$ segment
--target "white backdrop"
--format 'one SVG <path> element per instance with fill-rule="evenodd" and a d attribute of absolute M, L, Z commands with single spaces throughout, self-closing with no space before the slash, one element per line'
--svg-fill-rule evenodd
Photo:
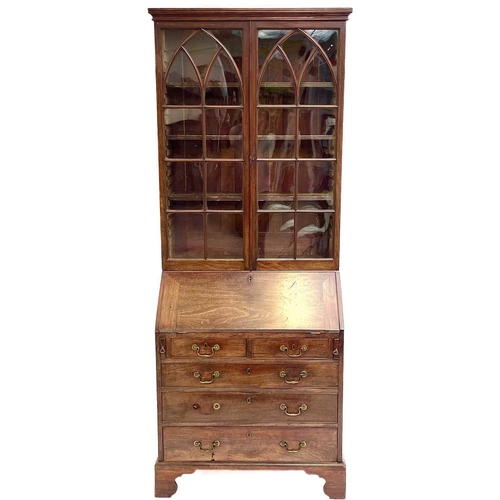
<path fill-rule="evenodd" d="M 22 1 L 0 6 L 0 239 L 0 391 L 0 497 L 10 500 L 30 498 L 132 500 L 153 499 L 153 467 L 156 456 L 156 415 L 154 357 L 154 320 L 161 265 L 159 231 L 153 26 L 147 7 L 256 6 L 312 7 L 297 1 L 226 2 L 185 0 L 182 5 L 141 1 L 91 0 L 86 2 Z M 499 141 L 498 1 L 356 1 L 337 3 L 315 0 L 314 7 L 353 6 L 347 36 L 341 265 L 346 323 L 345 428 L 344 442 L 349 500 L 499 499 L 499 368 Z M 281 498 L 289 500 L 324 499 L 321 479 L 301 473 L 233 472 L 200 472 L 180 478 L 176 500 Z"/>

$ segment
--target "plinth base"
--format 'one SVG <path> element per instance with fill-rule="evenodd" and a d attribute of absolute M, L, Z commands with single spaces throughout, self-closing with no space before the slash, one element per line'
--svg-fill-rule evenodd
<path fill-rule="evenodd" d="M 313 474 L 317 475 L 325 480 L 324 493 L 332 499 L 344 499 L 346 488 L 346 468 L 345 463 L 338 463 L 306 465 L 294 464 L 277 464 L 255 463 L 251 464 L 245 463 L 225 463 L 221 462 L 217 463 L 212 462 L 208 463 L 185 463 L 157 462 L 155 466 L 155 497 L 170 497 L 176 493 L 177 489 L 176 478 L 184 474 L 190 474 L 198 470 L 302 470 L 309 474 Z"/>

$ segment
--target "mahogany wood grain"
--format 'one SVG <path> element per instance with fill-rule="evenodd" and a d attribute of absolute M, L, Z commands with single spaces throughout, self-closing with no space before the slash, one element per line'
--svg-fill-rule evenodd
<path fill-rule="evenodd" d="M 248 364 L 233 364 L 222 362 L 217 363 L 194 362 L 190 364 L 186 363 L 162 363 L 161 368 L 161 386 L 166 388 L 171 387 L 196 387 L 209 388 L 213 387 L 236 388 L 248 386 L 272 388 L 280 388 L 285 390 L 311 387 L 322 388 L 338 387 L 338 364 L 293 362 L 257 364 L 249 362 Z M 286 372 L 286 377 L 280 377 L 281 372 Z M 302 372 L 306 372 L 306 377 L 301 377 Z M 193 374 L 200 373 L 199 377 Z"/>
<path fill-rule="evenodd" d="M 245 357 L 247 349 L 246 340 L 242 335 L 230 337 L 222 335 L 196 334 L 187 334 L 172 338 L 170 344 L 170 348 L 167 352 L 171 357 L 176 358 L 204 359 L 208 356 L 215 359 L 230 357 Z M 195 344 L 200 350 L 192 349 Z"/>
<path fill-rule="evenodd" d="M 304 360 L 307 359 L 332 359 L 333 355 L 330 339 L 312 339 L 307 337 L 289 338 L 285 340 L 282 338 L 277 338 L 272 338 L 252 340 L 249 341 L 249 350 L 253 358 L 268 358 L 287 359 L 291 360 L 296 359 Z M 287 350 L 281 349 L 283 345 Z"/>
<path fill-rule="evenodd" d="M 336 458 L 336 439 L 337 431 L 336 427 L 325 428 L 303 427 L 264 427 L 181 427 L 169 426 L 163 428 L 164 461 L 233 461 L 260 462 L 265 461 L 295 463 L 299 462 L 316 463 L 333 462 Z M 287 442 L 287 448 L 280 445 L 281 441 Z M 199 447 L 194 445 L 194 441 L 200 441 Z M 305 446 L 301 447 L 300 442 L 305 442 Z M 213 445 L 218 441 L 220 445 Z"/>
<path fill-rule="evenodd" d="M 273 426 L 307 424 L 330 424 L 337 423 L 338 393 L 326 390 L 322 393 L 292 392 L 273 391 L 256 393 L 250 392 L 174 392 L 162 393 L 162 420 L 163 424 L 190 425 L 196 424 L 211 425 L 226 425 L 231 422 L 243 425 L 263 424 Z M 286 412 L 281 408 L 282 404 L 286 405 Z M 305 410 L 299 409 L 303 405 L 307 405 Z"/>
<path fill-rule="evenodd" d="M 160 295 L 156 328 L 158 332 L 178 331 L 183 332 L 225 330 L 234 331 L 277 330 L 281 331 L 300 330 L 339 332 L 339 327 L 337 297 L 334 286 L 328 285 L 331 281 L 335 282 L 335 272 L 164 272 L 162 278 Z"/>

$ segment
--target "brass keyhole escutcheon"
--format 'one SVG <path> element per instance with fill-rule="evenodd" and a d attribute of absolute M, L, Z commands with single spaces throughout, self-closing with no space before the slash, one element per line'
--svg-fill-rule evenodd
<path fill-rule="evenodd" d="M 250 397 L 247 397 L 247 403 L 249 403 L 250 404 L 252 400 L 251 399 Z"/>
<path fill-rule="evenodd" d="M 247 438 L 251 438 L 252 434 L 251 432 L 247 432 Z"/>
<path fill-rule="evenodd" d="M 246 372 L 247 370 L 247 374 L 251 374 L 251 370 L 252 372 L 251 368 L 247 368 Z"/>

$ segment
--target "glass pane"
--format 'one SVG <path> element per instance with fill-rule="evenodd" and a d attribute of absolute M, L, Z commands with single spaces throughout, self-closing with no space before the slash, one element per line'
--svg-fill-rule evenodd
<path fill-rule="evenodd" d="M 272 105 L 289 105 L 295 103 L 295 90 L 293 85 L 286 86 L 278 82 L 263 82 L 259 90 L 259 104 Z"/>
<path fill-rule="evenodd" d="M 322 55 L 316 54 L 309 63 L 303 75 L 300 90 L 300 104 L 321 105 L 332 105 L 336 104 L 336 98 L 332 74 Z"/>
<path fill-rule="evenodd" d="M 164 118 L 166 129 L 166 156 L 170 158 L 202 158 L 202 135 L 201 121 L 202 113 L 201 109 L 192 109 L 178 108 L 174 109 L 168 108 L 164 110 Z"/>
<path fill-rule="evenodd" d="M 257 167 L 259 200 L 265 201 L 268 200 L 293 200 L 295 180 L 295 162 L 283 161 L 278 161 L 274 162 L 258 162 Z"/>
<path fill-rule="evenodd" d="M 209 65 L 219 48 L 218 44 L 210 37 L 202 31 L 199 31 L 196 35 L 187 42 L 184 47 L 193 60 L 202 78 L 204 78 L 207 69 Z"/>
<path fill-rule="evenodd" d="M 305 108 L 299 110 L 299 157 L 304 158 L 331 158 L 335 157 L 335 137 L 336 115 L 336 109 L 320 108 Z"/>
<path fill-rule="evenodd" d="M 182 209 L 186 208 L 193 209 L 202 209 L 203 205 L 203 166 L 201 162 L 168 162 L 166 167 L 167 187 L 167 208 L 174 209 Z"/>
<path fill-rule="evenodd" d="M 331 63 L 334 68 L 334 71 L 336 71 L 337 60 L 338 30 L 305 30 L 322 48 L 325 52 Z"/>
<path fill-rule="evenodd" d="M 294 233 L 293 229 L 294 223 L 294 213 L 260 213 L 258 216 L 258 258 L 293 258 L 293 253 L 294 247 L 293 243 Z"/>
<path fill-rule="evenodd" d="M 224 51 L 221 51 L 214 61 L 206 82 L 206 92 L 205 101 L 207 105 L 242 105 L 242 100 L 241 85 L 235 67 L 233 63 Z"/>
<path fill-rule="evenodd" d="M 163 71 L 166 72 L 168 65 L 174 54 L 181 45 L 193 32 L 193 30 L 175 30 L 170 29 L 162 31 L 162 47 Z"/>
<path fill-rule="evenodd" d="M 295 33 L 284 42 L 283 42 L 282 46 L 289 59 L 296 76 L 297 80 L 303 69 L 306 62 L 311 54 L 314 47 L 313 43 L 301 33 Z"/>
<path fill-rule="evenodd" d="M 298 211 L 310 211 L 329 210 L 333 210 L 333 199 L 330 193 L 330 197 L 324 196 L 325 199 L 311 198 L 313 199 L 299 200 L 298 203 Z"/>
<path fill-rule="evenodd" d="M 164 100 L 165 104 L 176 105 L 182 105 L 186 104 L 191 105 L 201 104 L 201 92 L 199 80 L 193 65 L 182 49 L 175 57 L 169 70 L 166 80 L 166 86 Z"/>
<path fill-rule="evenodd" d="M 243 259 L 243 218 L 242 214 L 230 214 L 222 213 L 218 214 L 210 213 L 207 216 L 207 251 L 208 249 L 207 257 L 215 259 Z"/>
<path fill-rule="evenodd" d="M 258 116 L 259 149 L 258 154 L 259 158 L 295 158 L 295 132 L 296 130 L 295 109 L 269 109 L 259 109 Z"/>
<path fill-rule="evenodd" d="M 297 258 L 328 258 L 333 256 L 332 232 L 333 224 L 333 214 L 329 213 L 296 213 L 298 227 L 297 236 Z"/>
<path fill-rule="evenodd" d="M 318 198 L 320 199 L 331 199 L 334 186 L 334 162 L 316 161 L 308 161 L 306 162 L 299 162 L 298 171 L 298 194 L 311 194 L 315 193 L 318 194 L 323 193 L 325 197 Z"/>
<path fill-rule="evenodd" d="M 207 30 L 216 37 L 218 41 L 223 47 L 231 56 L 236 64 L 241 74 L 242 70 L 242 30 L 231 30 L 227 29 L 225 30 Z"/>
<path fill-rule="evenodd" d="M 177 213 L 173 214 L 169 213 L 167 221 L 168 226 L 169 258 L 204 259 L 204 242 L 203 219 L 203 214 L 183 213 Z"/>
<path fill-rule="evenodd" d="M 243 191 L 243 164 L 238 162 L 207 162 L 207 190 L 209 195 L 226 194 L 232 194 L 241 196 Z"/>
<path fill-rule="evenodd" d="M 206 109 L 206 116 L 207 142 L 207 158 L 242 158 L 242 109 L 229 109 L 221 108 L 219 109 Z"/>
<path fill-rule="evenodd" d="M 259 57 L 259 68 L 262 68 L 265 60 L 271 51 L 275 46 L 280 39 L 290 32 L 290 30 L 259 30 L 258 35 L 259 41 L 258 45 Z"/>

